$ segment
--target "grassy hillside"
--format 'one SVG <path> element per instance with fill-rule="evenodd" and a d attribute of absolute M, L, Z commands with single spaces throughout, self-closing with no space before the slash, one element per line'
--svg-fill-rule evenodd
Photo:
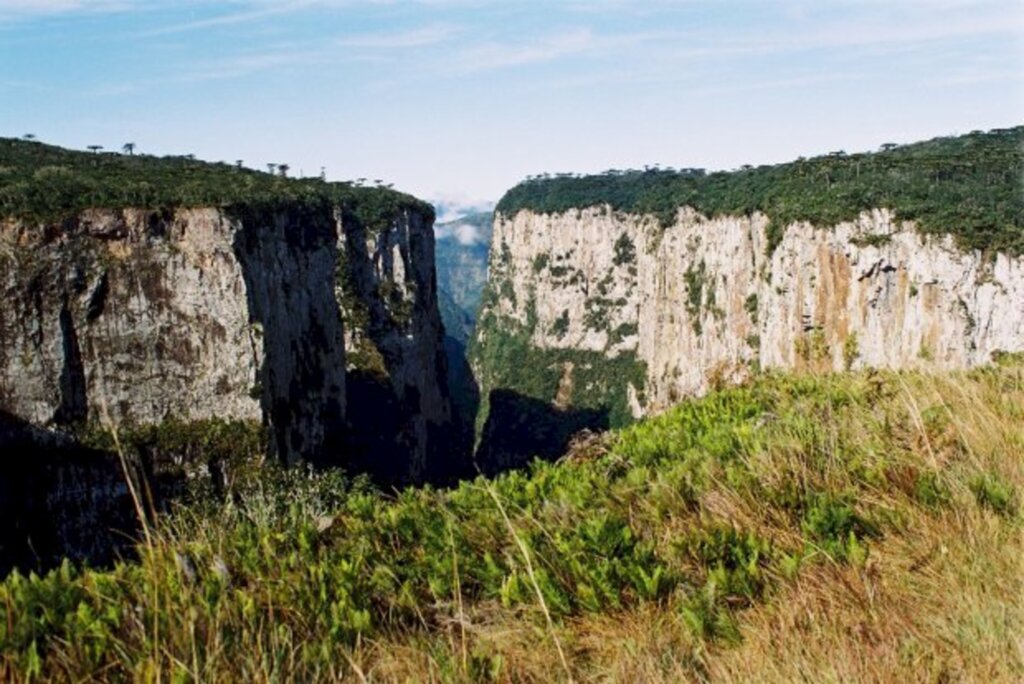
<path fill-rule="evenodd" d="M 159 672 L 181 681 L 279 681 L 341 678 L 380 681 L 712 680 L 717 681 L 1019 681 L 1024 675 L 1019 639 L 1024 630 L 1024 534 L 1020 500 L 1024 485 L 1024 365 L 1008 365 L 937 377 L 912 373 L 761 377 L 750 386 L 718 392 L 616 433 L 579 443 L 565 460 L 465 483 L 453 490 L 409 489 L 390 497 L 334 475 L 311 477 L 295 472 L 242 486 L 228 504 L 201 498 L 162 521 L 139 547 L 139 560 L 104 570 L 59 569 L 44 577 L 10 576 L 0 587 L 0 672 L 8 678 L 152 678 Z"/>
<path fill-rule="evenodd" d="M 326 203 L 339 205 L 354 212 L 364 225 L 372 227 L 387 223 L 398 210 L 411 208 L 433 217 L 433 207 L 410 196 L 382 187 L 367 188 L 345 183 L 327 183 L 318 179 L 294 179 L 222 163 L 209 163 L 182 156 L 172 157 L 80 152 L 31 141 L 0 138 L 0 216 L 42 221 L 60 220 L 86 208 L 134 207 L 160 209 L 179 207 L 222 206 L 231 209 L 288 205 L 320 206 Z"/>
<path fill-rule="evenodd" d="M 798 219 L 824 226 L 855 218 L 862 210 L 885 207 L 894 210 L 899 218 L 918 221 L 922 232 L 954 234 L 964 248 L 1024 253 L 1024 126 L 1012 128 L 937 139 L 903 146 L 887 146 L 877 153 L 846 154 L 841 152 L 772 166 L 746 167 L 738 171 L 707 173 L 702 169 L 623 171 L 581 177 L 566 175 L 529 179 L 510 190 L 497 205 L 496 212 L 510 216 L 523 209 L 549 213 L 607 204 L 617 211 L 657 214 L 665 225 L 674 221 L 678 207 L 688 205 L 708 215 L 764 213 L 771 219 L 771 247 L 781 240 L 781 227 Z"/>

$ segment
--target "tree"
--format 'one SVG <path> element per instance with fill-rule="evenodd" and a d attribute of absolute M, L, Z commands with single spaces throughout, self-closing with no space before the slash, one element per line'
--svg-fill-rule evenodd
<path fill-rule="evenodd" d="M 131 156 L 133 156 L 136 145 L 132 142 L 128 142 L 123 145 L 122 150 L 125 153 Z"/>
<path fill-rule="evenodd" d="M 36 139 L 36 135 L 31 133 L 27 133 L 23 135 L 23 139 L 27 140 L 28 141 L 32 141 Z"/>
<path fill-rule="evenodd" d="M 320 169 L 320 174 L 319 176 L 321 181 L 326 181 L 327 179 L 326 171 L 325 167 L 321 166 Z"/>
<path fill-rule="evenodd" d="M 235 164 L 238 169 L 241 169 L 243 166 L 243 160 L 239 159 L 235 161 Z"/>
<path fill-rule="evenodd" d="M 277 164 L 275 163 L 267 163 L 267 167 L 269 175 L 270 174 L 274 174 Z"/>
<path fill-rule="evenodd" d="M 279 164 L 277 167 L 280 177 L 285 178 L 290 168 L 289 164 Z"/>
<path fill-rule="evenodd" d="M 95 144 L 87 146 L 87 150 L 88 149 L 94 153 L 94 154 L 103 149 L 103 145 L 96 145 Z"/>

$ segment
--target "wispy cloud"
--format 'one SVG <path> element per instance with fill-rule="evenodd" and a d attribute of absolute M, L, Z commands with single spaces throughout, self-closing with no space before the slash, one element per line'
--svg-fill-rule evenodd
<path fill-rule="evenodd" d="M 73 13 L 98 13 L 122 11 L 137 8 L 140 3 L 135 0 L 0 0 L 0 21 L 24 21 Z"/>
<path fill-rule="evenodd" d="M 449 70 L 456 73 L 473 73 L 543 63 L 565 58 L 586 56 L 601 57 L 656 38 L 653 33 L 598 34 L 588 27 L 575 27 L 526 40 L 483 41 L 464 45 L 456 52 L 448 65 Z"/>
<path fill-rule="evenodd" d="M 314 0 L 283 0 L 275 3 L 245 3 L 245 9 L 215 16 L 175 24 L 150 30 L 141 34 L 147 36 L 165 35 L 231 26 L 259 21 L 279 15 L 291 14 L 319 4 Z"/>
<path fill-rule="evenodd" d="M 549 61 L 558 58 L 585 52 L 594 48 L 596 44 L 593 34 L 589 28 L 571 30 L 541 38 L 533 42 L 513 43 L 490 42 L 472 46 L 462 50 L 457 58 L 455 69 L 461 71 L 482 71 Z"/>
<path fill-rule="evenodd" d="M 343 37 L 337 40 L 337 45 L 352 48 L 379 49 L 399 49 L 429 46 L 444 43 L 459 33 L 460 29 L 456 26 L 448 24 L 436 24 L 413 29 L 390 32 L 367 33 Z"/>
<path fill-rule="evenodd" d="M 187 82 L 235 78 L 282 68 L 319 63 L 330 61 L 328 53 L 318 50 L 290 49 L 286 48 L 276 51 L 242 54 L 221 60 L 198 64 L 189 68 L 186 73 L 175 76 L 173 80 Z"/>

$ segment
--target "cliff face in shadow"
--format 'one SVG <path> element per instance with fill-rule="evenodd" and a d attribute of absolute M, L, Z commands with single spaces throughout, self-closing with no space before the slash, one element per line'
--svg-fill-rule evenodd
<path fill-rule="evenodd" d="M 49 568 L 67 556 L 73 561 L 86 559 L 95 564 L 109 563 L 118 553 L 129 551 L 138 526 L 128 488 L 118 461 L 112 454 L 80 446 L 69 437 L 33 426 L 6 413 L 0 411 L 0 444 L 3 448 L 0 464 L 0 518 L 5 522 L 0 528 L 0 577 L 16 566 L 23 570 Z"/>
<path fill-rule="evenodd" d="M 353 473 L 367 472 L 384 485 L 447 479 L 467 462 L 455 449 L 462 446 L 452 428 L 442 327 L 437 305 L 431 217 L 408 207 L 371 226 L 346 207 L 317 204 L 267 207 L 199 208 L 156 211 L 133 209 L 87 210 L 62 221 L 43 225 L 10 219 L 0 222 L 0 407 L 7 419 L 0 437 L 0 490 L 8 524 L 0 557 L 6 565 L 42 566 L 62 556 L 108 561 L 135 532 L 135 514 L 125 506 L 127 489 L 116 454 L 79 447 L 70 436 L 109 420 L 126 432 L 170 425 L 184 433 L 209 420 L 235 421 L 266 433 L 269 456 L 286 465 L 340 466 Z M 213 477 L 210 464 L 180 464 L 157 453 L 143 454 L 140 473 L 152 485 L 154 505 L 174 494 L 189 477 Z"/>
<path fill-rule="evenodd" d="M 97 421 L 106 413 L 116 424 L 139 425 L 213 417 L 266 422 L 271 432 L 271 451 L 286 465 L 304 461 L 320 466 L 371 464 L 378 458 L 392 462 L 385 471 L 400 481 L 420 481 L 443 469 L 449 446 L 433 439 L 452 418 L 445 380 L 443 336 L 437 305 L 430 218 L 410 209 L 395 213 L 387 224 L 369 228 L 343 207 L 288 205 L 269 209 L 88 210 L 57 224 L 41 226 L 11 219 L 0 224 L 0 388 L 0 408 L 38 426 L 64 426 Z M 374 375 L 391 396 L 374 411 L 401 411 L 389 417 L 390 435 L 375 442 L 373 453 L 356 453 L 363 422 L 347 420 L 346 405 L 356 400 L 364 410 L 381 394 L 346 390 L 346 375 Z"/>
<path fill-rule="evenodd" d="M 407 483 L 447 477 L 460 460 L 451 437 L 452 411 L 447 386 L 443 328 L 438 303 L 433 231 L 429 218 L 410 211 L 393 220 L 387 230 L 374 229 L 348 214 L 340 214 L 338 277 L 335 281 L 335 293 L 345 323 L 345 344 L 349 383 L 349 436 L 358 470 L 366 470 L 389 482 Z"/>
<path fill-rule="evenodd" d="M 583 430 L 600 431 L 609 429 L 608 409 L 561 409 L 547 402 L 506 390 L 496 389 L 488 397 L 489 410 L 476 454 L 476 459 L 480 469 L 485 475 L 493 475 L 510 469 L 523 467 L 535 458 L 552 460 L 564 454 L 573 435 Z"/>

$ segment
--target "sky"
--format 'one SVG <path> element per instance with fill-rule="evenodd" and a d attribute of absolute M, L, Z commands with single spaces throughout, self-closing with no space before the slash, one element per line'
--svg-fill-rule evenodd
<path fill-rule="evenodd" d="M 852 152 L 937 136 L 1024 124 L 1024 0 L 557 0 L 512 2 L 469 0 L 0 0 L 0 137 L 33 134 L 45 142 L 81 149 L 95 143 L 116 150 L 130 140 L 145 154 L 188 154 L 263 168 L 269 162 L 289 164 L 295 174 L 318 175 L 322 166 L 331 180 L 379 179 L 426 199 L 459 202 L 493 201 L 529 174 L 666 166 L 724 169 L 782 161 L 841 149 Z"/>

